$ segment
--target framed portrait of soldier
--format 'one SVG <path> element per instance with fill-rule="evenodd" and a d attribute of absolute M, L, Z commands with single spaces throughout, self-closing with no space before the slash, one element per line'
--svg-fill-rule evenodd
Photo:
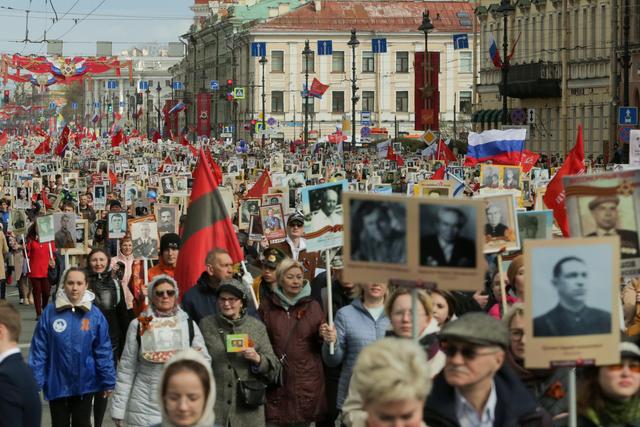
<path fill-rule="evenodd" d="M 523 241 L 529 239 L 552 239 L 553 214 L 553 210 L 544 210 L 542 211 L 527 211 L 517 212 L 517 219 L 521 248 L 523 245 Z"/>
<path fill-rule="evenodd" d="M 564 181 L 567 211 L 571 236 L 596 237 L 600 236 L 615 235 L 620 236 L 620 258 L 622 265 L 621 273 L 625 277 L 636 277 L 640 275 L 640 248 L 638 234 L 640 222 L 640 209 L 637 204 L 640 199 L 640 170 L 626 170 L 593 175 L 585 175 L 565 177 Z"/>
<path fill-rule="evenodd" d="M 40 243 L 51 242 L 55 240 L 54 222 L 53 215 L 46 215 L 44 216 L 40 216 L 36 218 L 37 230 L 38 235 L 38 239 Z"/>
<path fill-rule="evenodd" d="M 42 179 L 40 178 L 34 177 L 32 180 L 32 193 L 35 194 L 41 194 L 43 186 L 42 185 Z"/>
<path fill-rule="evenodd" d="M 334 182 L 305 187 L 301 188 L 302 200 L 302 212 L 305 217 L 304 231 L 307 242 L 307 251 L 312 252 L 342 246 L 343 242 L 343 217 L 342 194 L 347 188 L 348 182 L 344 180 L 338 182 Z"/>
<path fill-rule="evenodd" d="M 247 230 L 250 224 L 251 215 L 259 215 L 259 209 L 261 202 L 260 198 L 248 198 L 240 201 L 239 212 L 239 228 Z"/>
<path fill-rule="evenodd" d="M 157 204 L 154 206 L 159 238 L 168 233 L 178 233 L 179 221 L 180 214 L 179 205 L 175 204 Z"/>
<path fill-rule="evenodd" d="M 82 219 L 77 218 L 74 225 L 73 234 L 74 239 L 75 243 L 75 247 L 71 249 L 65 249 L 66 253 L 70 255 L 81 255 L 86 254 L 90 251 L 89 246 L 89 227 L 88 220 Z"/>
<path fill-rule="evenodd" d="M 499 166 L 487 164 L 481 164 L 480 173 L 480 182 L 482 187 L 491 188 L 500 188 L 500 175 L 501 169 Z"/>
<path fill-rule="evenodd" d="M 25 211 L 20 209 L 14 209 L 10 211 L 9 226 L 9 231 L 11 231 L 16 235 L 22 235 L 26 234 L 27 217 Z"/>
<path fill-rule="evenodd" d="M 521 189 L 521 182 L 522 172 L 520 166 L 503 166 L 501 185 L 502 188 L 507 189 Z"/>
<path fill-rule="evenodd" d="M 108 174 L 109 170 L 109 162 L 105 160 L 100 160 L 99 162 L 98 160 L 96 167 L 96 171 L 101 174 Z"/>
<path fill-rule="evenodd" d="M 605 365 L 619 362 L 619 352 L 610 350 L 618 347 L 620 332 L 619 305 L 620 254 L 619 249 L 619 236 L 589 238 L 574 238 L 547 240 L 528 240 L 524 241 L 525 291 L 525 303 L 524 332 L 527 337 L 525 348 L 525 366 L 532 368 L 545 368 L 580 364 L 587 365 Z"/>
<path fill-rule="evenodd" d="M 18 209 L 31 209 L 31 189 L 25 185 L 26 186 L 20 186 L 16 187 L 15 194 L 16 194 L 15 199 L 14 207 Z"/>
<path fill-rule="evenodd" d="M 147 259 L 157 259 L 158 257 L 159 244 L 157 228 L 157 223 L 149 221 L 131 222 L 131 232 L 133 244 L 133 255 L 136 260 Z"/>
<path fill-rule="evenodd" d="M 307 170 L 307 178 L 311 179 L 312 178 L 317 178 L 321 177 L 322 171 L 321 162 L 313 162 Z"/>
<path fill-rule="evenodd" d="M 133 204 L 139 197 L 139 191 L 140 191 L 138 187 L 135 183 L 129 182 L 127 182 L 125 186 L 125 202 L 126 206 L 129 206 Z"/>
<path fill-rule="evenodd" d="M 263 236 L 271 243 L 278 243 L 284 241 L 286 236 L 286 232 L 283 212 L 280 203 L 275 205 L 264 205 L 259 208 L 262 224 Z"/>
<path fill-rule="evenodd" d="M 268 193 L 270 194 L 266 194 L 262 195 L 262 205 L 267 205 L 282 204 L 284 207 L 284 194 L 280 193 Z"/>
<path fill-rule="evenodd" d="M 64 250 L 69 249 L 75 249 L 75 223 L 77 218 L 75 213 L 68 213 L 53 213 L 54 229 L 54 240 L 56 248 Z"/>
<path fill-rule="evenodd" d="M 95 185 L 93 188 L 93 203 L 94 209 L 99 210 L 105 209 L 106 205 L 106 185 Z"/>
<path fill-rule="evenodd" d="M 163 194 L 168 195 L 173 193 L 176 191 L 176 187 L 174 181 L 174 177 L 172 176 L 164 176 L 160 178 L 160 187 Z"/>
<path fill-rule="evenodd" d="M 108 212 L 108 237 L 111 239 L 120 239 L 126 236 L 127 228 L 127 214 L 124 212 Z"/>
<path fill-rule="evenodd" d="M 271 157 L 269 165 L 270 171 L 272 173 L 280 173 L 284 172 L 284 161 L 283 154 L 281 153 L 276 153 Z"/>
<path fill-rule="evenodd" d="M 484 253 L 496 253 L 505 250 L 506 252 L 520 250 L 519 231 L 517 226 L 516 211 L 516 202 L 513 194 L 494 194 L 475 198 L 483 201 L 485 214 L 484 235 Z"/>

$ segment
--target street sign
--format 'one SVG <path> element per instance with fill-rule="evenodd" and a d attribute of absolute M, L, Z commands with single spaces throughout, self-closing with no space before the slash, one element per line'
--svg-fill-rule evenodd
<path fill-rule="evenodd" d="M 219 90 L 219 82 L 216 80 L 211 80 L 210 83 L 210 89 L 213 90 Z"/>
<path fill-rule="evenodd" d="M 263 122 L 256 122 L 255 128 L 255 132 L 258 133 L 262 133 L 265 128 L 265 123 Z"/>
<path fill-rule="evenodd" d="M 74 110 L 78 108 L 78 106 L 77 102 L 72 102 L 71 106 Z"/>
<path fill-rule="evenodd" d="M 220 134 L 220 137 L 223 138 L 232 138 L 233 136 L 234 135 L 230 132 L 224 132 Z"/>
<path fill-rule="evenodd" d="M 317 45 L 318 56 L 319 55 L 332 55 L 332 40 L 318 40 Z"/>
<path fill-rule="evenodd" d="M 368 137 L 370 134 L 370 128 L 365 126 L 361 128 L 361 136 L 364 137 Z"/>
<path fill-rule="evenodd" d="M 266 42 L 252 42 L 251 45 L 251 56 L 254 57 L 261 57 L 266 56 Z"/>
<path fill-rule="evenodd" d="M 108 80 L 107 83 L 107 89 L 116 89 L 118 86 L 118 82 L 115 80 Z"/>
<path fill-rule="evenodd" d="M 534 124 L 536 115 L 535 113 L 535 109 L 531 108 L 527 110 L 527 123 L 532 124 Z"/>
<path fill-rule="evenodd" d="M 183 82 L 179 81 L 174 81 L 173 84 L 173 89 L 176 90 L 183 90 L 184 88 L 184 86 Z"/>
<path fill-rule="evenodd" d="M 619 142 L 624 143 L 629 143 L 631 130 L 634 129 L 630 126 L 620 126 L 618 130 L 618 138 Z"/>
<path fill-rule="evenodd" d="M 623 125 L 638 125 L 638 107 L 622 106 L 624 107 L 619 107 L 618 112 L 618 124 Z"/>
<path fill-rule="evenodd" d="M 377 53 L 386 53 L 387 51 L 387 39 L 385 38 L 375 38 L 373 39 L 372 40 L 372 50 L 374 54 Z"/>
<path fill-rule="evenodd" d="M 422 139 L 429 145 L 434 142 L 437 138 L 438 137 L 436 133 L 435 133 L 429 129 L 423 135 Z"/>
<path fill-rule="evenodd" d="M 271 118 L 267 119 L 267 125 L 270 126 L 276 126 L 277 124 L 277 119 L 270 117 Z"/>
<path fill-rule="evenodd" d="M 370 126 L 371 124 L 371 113 L 367 111 L 362 111 L 361 114 L 361 125 L 364 126 Z"/>
<path fill-rule="evenodd" d="M 56 109 L 57 106 L 55 102 L 50 102 L 49 107 L 51 109 Z"/>
<path fill-rule="evenodd" d="M 143 91 L 147 90 L 149 87 L 149 82 L 147 81 L 140 81 L 139 84 L 139 89 Z"/>
<path fill-rule="evenodd" d="M 463 49 L 468 49 L 469 47 L 468 35 L 466 34 L 454 34 L 453 37 L 454 50 Z"/>
<path fill-rule="evenodd" d="M 125 106 L 125 102 L 123 101 L 119 101 L 119 107 L 123 107 Z"/>
<path fill-rule="evenodd" d="M 95 108 L 99 108 L 101 107 L 101 103 L 99 102 L 94 102 L 94 106 Z"/>
<path fill-rule="evenodd" d="M 235 87 L 234 90 L 233 95 L 234 99 L 245 99 L 245 91 L 244 87 Z"/>

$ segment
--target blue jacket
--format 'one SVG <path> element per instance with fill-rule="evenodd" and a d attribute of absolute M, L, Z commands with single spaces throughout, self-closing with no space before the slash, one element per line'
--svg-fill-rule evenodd
<path fill-rule="evenodd" d="M 33 335 L 29 357 L 29 365 L 33 371 L 37 384 L 44 392 L 45 399 L 49 401 L 60 398 L 90 394 L 115 388 L 116 377 L 108 324 L 100 310 L 92 303 L 94 296 L 87 290 L 81 304 L 72 311 L 71 306 L 63 291 L 59 291 L 55 301 L 47 305 L 40 318 Z"/>
<path fill-rule="evenodd" d="M 325 342 L 322 348 L 323 361 L 330 367 L 335 367 L 343 363 L 338 386 L 337 402 L 336 406 L 340 410 L 346 398 L 353 369 L 360 351 L 369 344 L 384 337 L 390 326 L 390 322 L 384 311 L 376 321 L 364 306 L 361 299 L 357 298 L 348 305 L 338 310 L 334 322 L 337 334 L 337 340 L 333 355 L 329 355 L 329 345 Z"/>

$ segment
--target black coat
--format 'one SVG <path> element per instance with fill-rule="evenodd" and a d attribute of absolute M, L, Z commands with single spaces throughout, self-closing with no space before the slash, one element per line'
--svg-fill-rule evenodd
<path fill-rule="evenodd" d="M 509 366 L 504 365 L 495 375 L 494 380 L 497 396 L 494 425 L 502 427 L 543 427 L 552 426 L 552 421 L 548 414 L 542 410 Z M 431 427 L 459 427 L 455 409 L 455 389 L 447 383 L 443 371 L 434 378 L 433 388 L 426 402 L 424 410 L 424 422 Z"/>
<path fill-rule="evenodd" d="M 443 251 L 436 235 L 427 235 L 421 240 L 420 259 L 421 265 L 426 266 L 451 267 L 466 267 L 473 268 L 476 264 L 476 247 L 474 241 L 462 237 L 458 237 L 453 244 L 453 250 L 449 262 L 447 262 Z"/>
<path fill-rule="evenodd" d="M 24 362 L 20 353 L 9 356 L 0 363 L 0 404 L 0 427 L 39 427 L 41 424 L 41 417 L 42 407 L 37 385 L 31 370 Z"/>

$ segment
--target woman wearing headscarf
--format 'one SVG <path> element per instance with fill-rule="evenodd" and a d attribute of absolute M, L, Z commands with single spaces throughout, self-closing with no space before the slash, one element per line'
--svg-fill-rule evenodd
<path fill-rule="evenodd" d="M 53 427 L 90 427 L 91 409 L 94 394 L 100 393 L 107 397 L 115 387 L 115 371 L 107 321 L 98 308 L 93 304 L 94 296 L 92 292 L 87 290 L 87 279 L 85 271 L 71 266 L 64 275 L 54 303 L 48 305 L 43 312 L 34 332 L 29 355 L 29 365 L 33 371 L 35 379 L 49 403 Z"/>
<path fill-rule="evenodd" d="M 214 405 L 216 398 L 216 383 L 212 374 L 210 364 L 198 351 L 188 348 L 175 353 L 165 364 L 159 388 L 159 404 L 162 416 L 162 422 L 152 427 L 213 427 L 215 418 Z"/>
<path fill-rule="evenodd" d="M 174 279 L 165 275 L 159 275 L 148 285 L 149 307 L 129 324 L 126 337 L 126 341 L 118 369 L 117 383 L 112 402 L 112 417 L 118 427 L 125 425 L 129 427 L 144 427 L 161 422 L 161 413 L 157 403 L 148 397 L 157 395 L 160 378 L 164 363 L 177 351 L 191 347 L 201 352 L 206 359 L 210 360 L 203 338 L 197 326 L 178 305 L 178 286 Z"/>
<path fill-rule="evenodd" d="M 120 240 L 120 253 L 115 257 L 111 258 L 111 269 L 115 272 L 118 277 L 123 289 L 127 309 L 131 310 L 133 307 L 133 294 L 129 288 L 129 284 L 132 273 L 132 267 L 134 262 L 132 238 L 126 237 Z"/>
<path fill-rule="evenodd" d="M 217 295 L 218 314 L 210 315 L 201 320 L 200 326 L 209 353 L 214 361 L 213 369 L 217 384 L 217 397 L 215 402 L 216 422 L 227 427 L 239 427 L 251 425 L 256 427 L 265 426 L 264 401 L 253 405 L 243 397 L 240 381 L 245 382 L 245 386 L 263 395 L 266 385 L 273 382 L 280 368 L 280 364 L 274 353 L 264 324 L 259 320 L 247 314 L 248 294 L 242 283 L 234 279 L 222 280 L 216 291 Z M 234 352 L 229 352 L 228 346 L 231 340 L 240 334 L 245 335 L 248 340 L 241 338 L 243 345 Z"/>

